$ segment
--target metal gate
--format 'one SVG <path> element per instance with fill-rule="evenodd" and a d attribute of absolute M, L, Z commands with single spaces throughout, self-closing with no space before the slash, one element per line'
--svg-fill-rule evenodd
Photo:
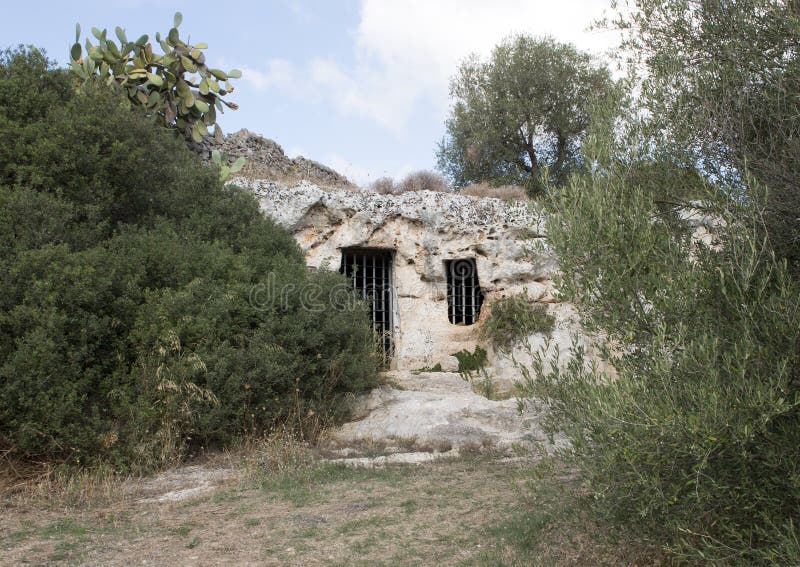
<path fill-rule="evenodd" d="M 342 261 L 340 271 L 351 281 L 353 286 L 367 302 L 371 309 L 371 320 L 382 352 L 384 365 L 388 365 L 394 350 L 392 327 L 393 304 L 392 299 L 392 251 L 386 249 L 352 248 L 342 250 Z"/>

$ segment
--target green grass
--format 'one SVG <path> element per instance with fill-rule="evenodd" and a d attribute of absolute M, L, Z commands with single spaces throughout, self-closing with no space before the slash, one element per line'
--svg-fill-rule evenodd
<path fill-rule="evenodd" d="M 579 481 L 556 458 L 547 457 L 521 474 L 521 491 L 514 496 L 518 503 L 506 519 L 490 527 L 477 536 L 488 544 L 483 550 L 463 564 L 479 566 L 512 565 L 548 566 L 556 564 L 598 565 L 661 564 L 662 552 L 641 534 L 624 530 L 592 514 L 590 497 L 581 490 Z"/>
<path fill-rule="evenodd" d="M 418 501 L 414 499 L 409 499 L 402 502 L 400 506 L 405 514 L 408 515 L 413 513 L 417 511 L 419 507 Z"/>
<path fill-rule="evenodd" d="M 348 466 L 338 463 L 323 462 L 315 464 L 292 471 L 276 474 L 265 473 L 260 478 L 260 488 L 266 492 L 273 493 L 299 507 L 306 505 L 324 495 L 325 490 L 329 485 L 337 483 L 379 481 L 387 483 L 393 486 L 402 481 L 409 473 L 411 469 L 399 467 L 387 467 L 380 469 L 362 469 Z"/>
<path fill-rule="evenodd" d="M 78 523 L 71 518 L 61 518 L 47 525 L 47 526 L 40 531 L 40 535 L 49 538 L 63 539 L 65 537 L 82 537 L 89 531 L 87 527 Z"/>
<path fill-rule="evenodd" d="M 179 526 L 170 529 L 169 532 L 170 534 L 175 536 L 184 537 L 188 536 L 191 531 L 197 525 L 192 522 L 187 522 L 189 523 L 184 523 Z"/>

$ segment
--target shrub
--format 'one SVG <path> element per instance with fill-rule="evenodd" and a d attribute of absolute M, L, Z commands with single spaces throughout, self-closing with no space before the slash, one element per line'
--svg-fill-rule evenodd
<path fill-rule="evenodd" d="M 397 185 L 397 193 L 403 193 L 411 191 L 419 191 L 450 192 L 452 191 L 446 180 L 439 174 L 429 171 L 424 170 L 411 173 L 405 176 L 402 181 Z"/>
<path fill-rule="evenodd" d="M 225 444 L 245 433 L 259 433 L 287 420 L 307 432 L 335 410 L 338 396 L 374 385 L 378 361 L 365 311 L 338 274 L 308 271 L 293 237 L 262 216 L 252 193 L 222 185 L 215 170 L 204 167 L 175 134 L 153 124 L 115 93 L 92 87 L 78 93 L 51 88 L 59 103 L 48 110 L 26 111 L 26 97 L 3 98 L 0 116 L 18 116 L 14 121 L 0 119 L 0 135 L 9 141 L 0 155 L 0 351 L 0 449 L 25 459 L 94 464 L 104 462 L 126 471 L 144 470 L 174 461 L 197 449 Z M 0 57 L 0 68 L 28 65 L 25 51 Z M 45 72 L 27 74 L 40 86 L 39 97 L 48 89 Z M 6 76 L 0 71 L 0 96 L 7 91 Z M 327 300 L 333 293 L 348 309 Z"/>
<path fill-rule="evenodd" d="M 535 333 L 542 333 L 549 336 L 555 324 L 555 319 L 548 312 L 545 304 L 531 302 L 525 293 L 500 298 L 492 303 L 490 315 L 482 325 L 480 331 L 481 337 L 490 342 L 495 350 L 499 352 L 508 353 L 527 337 Z"/>
<path fill-rule="evenodd" d="M 496 394 L 496 387 L 486 368 L 488 360 L 486 350 L 479 346 L 476 346 L 474 352 L 470 352 L 464 349 L 452 354 L 458 361 L 458 371 L 462 379 L 469 382 L 475 392 L 480 394 L 490 400 L 494 398 Z"/>
<path fill-rule="evenodd" d="M 451 192 L 452 190 L 445 179 L 440 175 L 436 173 L 428 171 L 418 171 L 409 174 L 396 184 L 392 178 L 386 177 L 380 178 L 373 182 L 370 187 L 372 190 L 380 194 L 386 194 L 397 195 L 412 191 L 422 191 Z"/>
<path fill-rule="evenodd" d="M 578 305 L 587 332 L 602 334 L 608 342 L 601 354 L 619 373 L 613 381 L 589 363 L 582 349 L 575 348 L 567 366 L 538 358 L 526 378 L 527 393 L 547 403 L 549 428 L 567 433 L 573 444 L 566 454 L 579 469 L 601 516 L 636 527 L 661 543 L 682 562 L 798 564 L 798 550 L 800 443 L 800 289 L 759 235 L 760 202 L 755 190 L 729 198 L 715 187 L 703 197 L 710 211 L 725 222 L 717 228 L 713 247 L 691 241 L 690 230 L 676 222 L 671 213 L 658 206 L 649 187 L 627 185 L 628 165 L 625 161 L 576 179 L 553 197 L 547 235 L 558 255 L 563 276 L 557 284 L 566 299 Z"/>
<path fill-rule="evenodd" d="M 374 181 L 370 186 L 371 190 L 379 194 L 389 195 L 390 194 L 395 194 L 396 190 L 394 180 L 389 177 L 383 177 Z"/>
<path fill-rule="evenodd" d="M 528 194 L 524 187 L 517 185 L 503 185 L 495 187 L 486 182 L 473 183 L 465 187 L 459 191 L 460 194 L 469 196 L 497 198 L 506 201 L 528 200 Z"/>

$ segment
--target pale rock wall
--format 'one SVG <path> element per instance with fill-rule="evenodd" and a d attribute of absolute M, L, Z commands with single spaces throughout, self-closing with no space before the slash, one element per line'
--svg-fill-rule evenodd
<path fill-rule="evenodd" d="M 249 187 L 258 196 L 263 212 L 296 236 L 310 266 L 339 270 L 342 248 L 354 247 L 387 248 L 394 250 L 393 264 L 395 356 L 392 367 L 401 370 L 419 369 L 440 363 L 446 371 L 458 367 L 452 353 L 465 348 L 473 350 L 478 341 L 478 329 L 490 312 L 492 300 L 503 295 L 526 292 L 533 301 L 556 303 L 550 279 L 557 265 L 544 242 L 544 217 L 526 203 L 508 204 L 499 200 L 424 191 L 393 195 L 382 195 L 364 191 L 322 189 L 308 183 L 289 188 L 268 181 L 236 180 L 237 184 Z M 447 314 L 445 259 L 473 258 L 476 263 L 480 285 L 486 296 L 478 323 L 468 326 L 450 324 Z M 562 308 L 552 306 L 558 321 L 554 340 L 567 346 L 571 341 L 572 325 L 568 316 L 561 317 Z M 519 375 L 508 358 L 491 356 L 497 378 L 511 380 Z"/>

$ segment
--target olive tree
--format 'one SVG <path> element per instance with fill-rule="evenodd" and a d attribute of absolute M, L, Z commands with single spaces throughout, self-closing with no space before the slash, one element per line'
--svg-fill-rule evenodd
<path fill-rule="evenodd" d="M 579 148 L 590 119 L 589 111 L 590 101 L 597 97 L 608 97 L 615 87 L 607 67 L 596 64 L 589 55 L 568 44 L 559 43 L 552 39 L 518 35 L 507 39 L 495 47 L 488 61 L 482 61 L 474 54 L 463 62 L 451 82 L 450 92 L 453 103 L 451 114 L 446 123 L 447 135 L 438 148 L 438 166 L 441 171 L 452 177 L 457 186 L 483 181 L 499 184 L 515 183 L 526 186 L 532 194 L 542 190 L 541 176 L 546 173 L 551 180 L 560 181 L 580 164 Z"/>
<path fill-rule="evenodd" d="M 672 155 L 696 164 L 710 176 L 738 186 L 747 194 L 747 175 L 767 188 L 766 232 L 774 249 L 789 261 L 795 274 L 800 273 L 800 84 L 800 4 L 789 0 L 636 0 L 608 24 L 624 30 L 624 57 L 631 57 L 640 71 L 642 100 L 654 130 Z"/>
<path fill-rule="evenodd" d="M 601 371 L 577 342 L 568 364 L 554 365 L 543 352 L 534 358 L 524 386 L 531 398 L 546 402 L 548 425 L 571 439 L 565 454 L 580 471 L 591 505 L 603 517 L 632 525 L 666 548 L 680 564 L 800 564 L 800 452 L 800 287 L 797 280 L 797 177 L 800 75 L 796 4 L 770 0 L 666 1 L 638 0 L 616 20 L 627 33 L 625 44 L 641 78 L 630 116 L 637 116 L 604 131 L 617 108 L 594 107 L 604 121 L 593 120 L 581 149 L 590 168 L 549 192 L 548 243 L 559 257 L 558 290 L 579 311 L 586 336 L 601 337 L 600 355 L 614 370 L 613 377 Z M 702 219 L 712 238 L 696 239 L 686 218 Z"/>

